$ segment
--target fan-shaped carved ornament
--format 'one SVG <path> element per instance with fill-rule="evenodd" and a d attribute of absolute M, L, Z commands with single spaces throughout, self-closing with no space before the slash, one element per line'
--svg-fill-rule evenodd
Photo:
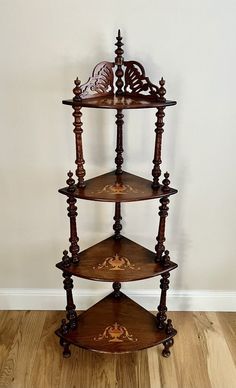
<path fill-rule="evenodd" d="M 159 87 L 151 83 L 148 77 L 146 77 L 144 68 L 139 62 L 135 61 L 127 61 L 123 64 L 126 66 L 125 75 L 125 84 L 124 88 L 125 94 L 136 96 L 144 95 L 153 99 L 159 99 L 160 97 L 159 91 Z"/>
<path fill-rule="evenodd" d="M 112 95 L 114 91 L 113 78 L 114 80 L 113 69 L 114 64 L 112 62 L 108 62 L 104 61 L 96 65 L 93 71 L 92 75 L 86 83 L 81 86 L 82 93 L 80 94 L 80 98 L 84 99 L 89 98 Z"/>

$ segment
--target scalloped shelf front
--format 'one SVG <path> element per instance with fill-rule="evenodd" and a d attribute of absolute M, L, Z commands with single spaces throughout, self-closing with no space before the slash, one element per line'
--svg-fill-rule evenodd
<path fill-rule="evenodd" d="M 94 351 L 106 353 L 126 353 L 144 349 L 160 344 L 176 335 L 177 331 L 173 329 L 172 334 L 166 334 L 165 329 L 161 330 L 157 328 L 157 324 L 156 317 L 121 292 L 119 297 L 115 297 L 113 292 L 111 293 L 89 309 L 78 316 L 78 324 L 77 328 L 68 332 L 68 334 L 62 334 L 59 328 L 56 332 L 56 334 L 70 343 L 80 347 Z"/>
<path fill-rule="evenodd" d="M 161 184 L 158 189 L 154 190 L 152 188 L 152 182 L 144 178 L 123 171 L 123 175 L 116 175 L 114 170 L 113 171 L 88 180 L 86 182 L 86 188 L 74 188 L 73 197 L 89 200 L 109 202 L 128 202 L 159 198 L 177 193 L 177 189 L 170 188 L 168 192 L 163 191 L 163 187 Z M 68 187 L 59 189 L 59 192 L 65 195 L 71 195 L 71 192 L 68 191 Z"/>
<path fill-rule="evenodd" d="M 159 102 L 144 96 L 136 97 L 126 96 L 118 97 L 111 95 L 112 96 L 100 97 L 95 97 L 91 98 L 83 99 L 79 102 L 75 102 L 71 99 L 67 100 L 63 100 L 62 103 L 66 105 L 71 105 L 92 108 L 118 109 L 134 109 L 151 108 L 155 108 L 171 106 L 176 105 L 176 101 L 171 101 Z"/>
<path fill-rule="evenodd" d="M 121 239 L 117 240 L 112 236 L 96 244 L 81 252 L 80 251 L 79 258 L 80 260 L 78 264 L 72 264 L 68 267 L 64 267 L 62 262 L 55 265 L 60 269 L 75 276 L 92 280 L 114 282 L 125 282 L 145 279 L 163 274 L 177 268 L 177 264 L 170 262 L 168 267 L 163 267 L 159 262 L 155 263 L 156 254 L 140 245 L 122 236 Z"/>

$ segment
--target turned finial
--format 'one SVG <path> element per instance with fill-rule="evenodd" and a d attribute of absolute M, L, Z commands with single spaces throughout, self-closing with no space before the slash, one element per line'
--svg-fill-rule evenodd
<path fill-rule="evenodd" d="M 78 78 L 78 76 L 74 82 L 75 86 L 73 90 L 73 92 L 75 96 L 73 99 L 73 101 L 81 101 L 81 97 L 80 96 L 82 92 L 81 88 L 80 87 L 81 82 Z"/>
<path fill-rule="evenodd" d="M 60 329 L 63 335 L 67 334 L 68 332 L 68 326 L 66 322 L 66 319 L 62 319 L 61 324 L 61 325 Z"/>
<path fill-rule="evenodd" d="M 62 263 L 63 261 L 63 267 L 66 268 L 70 266 L 71 262 L 71 260 L 69 256 L 68 257 L 68 252 L 69 251 L 65 250 L 63 252 Z"/>
<path fill-rule="evenodd" d="M 120 32 L 120 28 L 118 31 L 118 36 L 116 38 L 117 42 L 114 44 L 118 47 L 117 48 L 115 51 L 116 56 L 115 59 L 115 64 L 118 65 L 122 65 L 123 63 L 123 59 L 122 55 L 124 52 L 122 48 L 123 44 L 122 42 L 122 38 Z"/>
<path fill-rule="evenodd" d="M 73 192 L 75 189 L 75 180 L 73 178 L 73 174 L 70 170 L 67 175 L 68 175 L 68 179 L 66 181 L 67 185 L 69 186 L 68 189 L 69 192 Z"/>
<path fill-rule="evenodd" d="M 170 260 L 169 251 L 167 250 L 165 250 L 164 255 L 161 259 L 161 262 L 164 267 L 169 267 L 170 265 Z"/>
<path fill-rule="evenodd" d="M 169 192 L 170 190 L 169 184 L 170 186 L 169 174 L 167 171 L 164 175 L 164 179 L 162 183 L 163 183 L 163 189 L 162 187 L 163 192 Z"/>
<path fill-rule="evenodd" d="M 166 334 L 172 334 L 173 332 L 173 328 L 172 321 L 171 319 L 167 319 L 166 327 L 165 330 Z"/>
<path fill-rule="evenodd" d="M 159 82 L 160 87 L 159 88 L 159 92 L 160 98 L 162 101 L 166 101 L 165 97 L 164 97 L 166 93 L 166 89 L 164 87 L 165 83 L 165 79 L 164 81 L 163 76 Z"/>

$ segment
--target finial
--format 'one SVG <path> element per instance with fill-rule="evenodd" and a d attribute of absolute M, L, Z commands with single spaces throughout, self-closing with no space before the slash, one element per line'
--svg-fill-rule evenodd
<path fill-rule="evenodd" d="M 62 263 L 63 261 L 63 267 L 66 268 L 70 266 L 71 262 L 71 260 L 69 256 L 68 257 L 68 252 L 69 251 L 65 250 L 63 252 Z"/>
<path fill-rule="evenodd" d="M 116 56 L 115 59 L 115 64 L 118 65 L 122 65 L 123 63 L 123 59 L 122 55 L 124 52 L 122 48 L 123 44 L 122 42 L 122 38 L 120 32 L 120 28 L 118 31 L 118 36 L 116 38 L 117 42 L 114 44 L 118 47 L 117 48 L 115 51 Z"/>
<path fill-rule="evenodd" d="M 75 86 L 73 90 L 73 92 L 75 96 L 73 99 L 73 101 L 81 101 L 81 97 L 80 96 L 82 92 L 81 88 L 80 87 L 81 82 L 78 78 L 78 76 L 74 82 Z"/>
<path fill-rule="evenodd" d="M 164 96 L 166 93 L 166 89 L 164 87 L 165 83 L 165 79 L 164 81 L 163 76 L 159 82 L 160 87 L 159 88 L 159 92 L 160 98 L 162 101 L 166 101 L 165 97 Z"/>
<path fill-rule="evenodd" d="M 68 326 L 66 322 L 66 319 L 62 319 L 61 324 L 61 325 L 60 329 L 63 335 L 67 334 L 68 332 Z"/>
<path fill-rule="evenodd" d="M 167 319 L 166 327 L 165 330 L 166 334 L 172 334 L 173 332 L 173 328 L 172 321 L 171 319 Z"/>
<path fill-rule="evenodd" d="M 164 179 L 162 183 L 163 183 L 163 189 L 162 187 L 163 192 L 167 192 L 166 193 L 170 191 L 170 186 L 169 188 L 170 180 L 167 178 L 169 178 L 169 174 L 167 171 L 164 175 Z"/>
<path fill-rule="evenodd" d="M 75 191 L 75 185 L 74 187 L 75 181 L 72 177 L 73 177 L 73 174 L 70 170 L 67 175 L 68 175 L 68 180 L 67 178 L 66 182 L 69 187 L 68 186 L 68 191 L 71 192 Z"/>
<path fill-rule="evenodd" d="M 165 267 L 169 267 L 170 265 L 170 259 L 169 252 L 170 251 L 166 250 L 165 249 L 164 256 L 162 256 L 161 260 L 161 264 Z"/>

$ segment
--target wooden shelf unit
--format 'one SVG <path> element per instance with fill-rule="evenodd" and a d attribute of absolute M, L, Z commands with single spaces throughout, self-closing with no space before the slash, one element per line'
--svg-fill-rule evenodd
<path fill-rule="evenodd" d="M 165 80 L 161 79 L 158 86 L 151 83 L 142 65 L 135 61 L 123 61 L 122 38 L 118 30 L 114 62 L 104 61 L 95 66 L 91 78 L 82 86 L 77 77 L 73 91 L 75 97 L 70 100 L 63 100 L 63 104 L 72 106 L 73 110 L 76 151 L 76 182 L 71 171 L 68 172 L 67 186 L 58 191 L 67 197 L 68 213 L 70 224 L 69 252 L 64 250 L 62 260 L 55 265 L 62 271 L 67 300 L 66 315 L 56 333 L 60 338 L 64 357 L 70 357 L 70 344 L 94 351 L 110 353 L 125 353 L 140 350 L 162 343 L 164 347 L 162 355 L 167 358 L 170 354 L 170 348 L 173 344 L 173 338 L 177 332 L 173 327 L 171 320 L 167 318 L 167 308 L 166 301 L 170 272 L 176 268 L 177 264 L 171 261 L 169 253 L 165 246 L 165 226 L 169 208 L 169 197 L 178 191 L 170 187 L 169 173 L 165 173 L 161 185 L 161 153 L 165 108 L 176 104 L 176 102 L 165 100 Z M 85 181 L 85 175 L 82 139 L 82 107 L 116 109 L 117 144 L 116 145 L 115 170 Z M 123 109 L 140 109 L 143 108 L 156 108 L 155 121 L 155 141 L 152 174 L 152 181 L 130 173 L 123 171 Z M 93 201 L 114 202 L 115 206 L 113 231 L 114 235 L 81 252 L 79 247 L 76 221 L 77 215 L 76 203 L 78 198 Z M 153 252 L 121 235 L 122 228 L 121 206 L 123 202 L 141 201 L 150 199 L 159 199 L 159 226 Z M 120 291 L 122 282 L 132 281 L 150 278 L 156 276 L 161 276 L 160 284 L 161 292 L 157 315 L 155 316 L 133 301 Z M 113 282 L 113 292 L 81 314 L 77 314 L 72 292 L 73 286 L 72 276 L 98 281 Z"/>

